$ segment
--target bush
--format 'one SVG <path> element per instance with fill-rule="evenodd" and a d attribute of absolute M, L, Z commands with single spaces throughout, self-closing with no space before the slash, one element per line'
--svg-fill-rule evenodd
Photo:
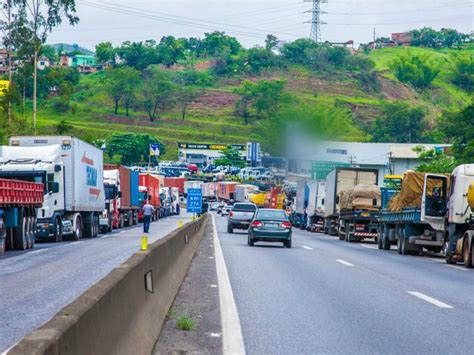
<path fill-rule="evenodd" d="M 52 109 L 53 107 L 54 111 L 61 113 L 69 111 L 70 107 L 69 101 L 68 99 L 61 96 L 57 96 L 59 97 L 54 97 L 51 101 Z"/>
<path fill-rule="evenodd" d="M 404 56 L 400 56 L 390 63 L 390 68 L 395 71 L 395 75 L 401 82 L 409 84 L 418 89 L 423 89 L 429 86 L 439 73 L 441 71 L 433 65 L 428 57 L 423 57 L 408 55 Z"/>
<path fill-rule="evenodd" d="M 465 54 L 463 55 L 458 55 L 455 61 L 453 73 L 453 83 L 462 89 L 468 92 L 474 92 L 474 59 L 472 54 Z"/>
<path fill-rule="evenodd" d="M 177 324 L 176 322 L 177 329 L 185 331 L 191 331 L 195 329 L 196 327 L 196 323 L 192 318 L 185 316 L 179 316 L 177 319 Z"/>

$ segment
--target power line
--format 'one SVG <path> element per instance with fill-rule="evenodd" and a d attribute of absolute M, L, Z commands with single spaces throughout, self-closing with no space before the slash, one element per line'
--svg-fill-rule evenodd
<path fill-rule="evenodd" d="M 325 12 L 321 12 L 321 3 L 327 3 L 327 0 L 304 0 L 304 2 L 312 2 L 312 10 L 306 12 L 311 13 L 312 17 L 311 21 L 308 22 L 311 23 L 310 37 L 314 42 L 319 43 L 321 42 L 321 24 L 325 24 L 321 19 L 321 14 Z"/>

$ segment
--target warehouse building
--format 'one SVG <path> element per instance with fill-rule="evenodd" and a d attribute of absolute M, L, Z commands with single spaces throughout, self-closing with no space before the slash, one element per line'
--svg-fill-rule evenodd
<path fill-rule="evenodd" d="M 240 156 L 245 159 L 247 154 L 246 145 L 238 144 L 233 144 L 229 145 L 225 144 L 212 144 L 192 143 L 178 142 L 178 160 L 180 161 L 198 165 L 199 167 L 203 167 L 208 165 L 213 164 L 214 160 L 222 156 L 220 152 L 228 148 L 232 148 L 238 151 Z"/>

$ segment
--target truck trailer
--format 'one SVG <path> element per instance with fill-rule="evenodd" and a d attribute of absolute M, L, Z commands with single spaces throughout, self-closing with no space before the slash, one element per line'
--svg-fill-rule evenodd
<path fill-rule="evenodd" d="M 340 199 L 340 195 L 342 191 L 346 191 L 351 189 L 358 185 L 377 186 L 378 184 L 378 170 L 374 169 L 353 168 L 339 167 L 329 173 L 326 178 L 325 185 L 325 199 L 324 214 L 325 220 L 324 233 L 334 236 L 339 236 Z"/>
<path fill-rule="evenodd" d="M 25 250 L 34 247 L 36 230 L 36 209 L 42 207 L 45 187 L 42 183 L 33 182 L 10 179 L 0 179 L 0 256 L 3 255 L 7 248 L 11 250 Z M 39 181 L 41 179 L 34 179 Z"/>
<path fill-rule="evenodd" d="M 85 237 L 96 237 L 99 232 L 99 217 L 105 207 L 105 197 L 103 179 L 103 152 L 99 149 L 72 136 L 17 136 L 10 138 L 10 146 L 2 146 L 2 163 L 0 167 L 0 177 L 8 178 L 17 177 L 22 180 L 41 181 L 45 186 L 43 203 L 37 214 L 36 237 L 57 242 L 61 241 L 65 235 L 75 240 Z"/>
<path fill-rule="evenodd" d="M 162 176 L 146 173 L 140 173 L 139 178 L 139 197 L 140 209 L 138 213 L 138 218 L 140 222 L 143 220 L 143 212 L 142 207 L 147 201 L 155 208 L 155 212 L 152 216 L 152 221 L 158 220 L 161 216 L 161 208 L 160 189 L 164 184 Z"/>
<path fill-rule="evenodd" d="M 309 194 L 307 211 L 308 217 L 307 229 L 311 230 L 313 232 L 319 232 L 323 231 L 324 227 L 324 214 L 325 192 L 325 182 L 321 181 L 313 181 L 308 184 Z"/>

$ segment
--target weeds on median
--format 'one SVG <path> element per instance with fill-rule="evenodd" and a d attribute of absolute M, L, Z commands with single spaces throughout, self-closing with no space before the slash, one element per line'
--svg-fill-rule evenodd
<path fill-rule="evenodd" d="M 177 329 L 185 331 L 191 331 L 195 329 L 196 327 L 196 322 L 191 318 L 187 316 L 183 315 L 182 315 L 178 317 L 177 316 L 177 321 L 176 325 Z"/>

